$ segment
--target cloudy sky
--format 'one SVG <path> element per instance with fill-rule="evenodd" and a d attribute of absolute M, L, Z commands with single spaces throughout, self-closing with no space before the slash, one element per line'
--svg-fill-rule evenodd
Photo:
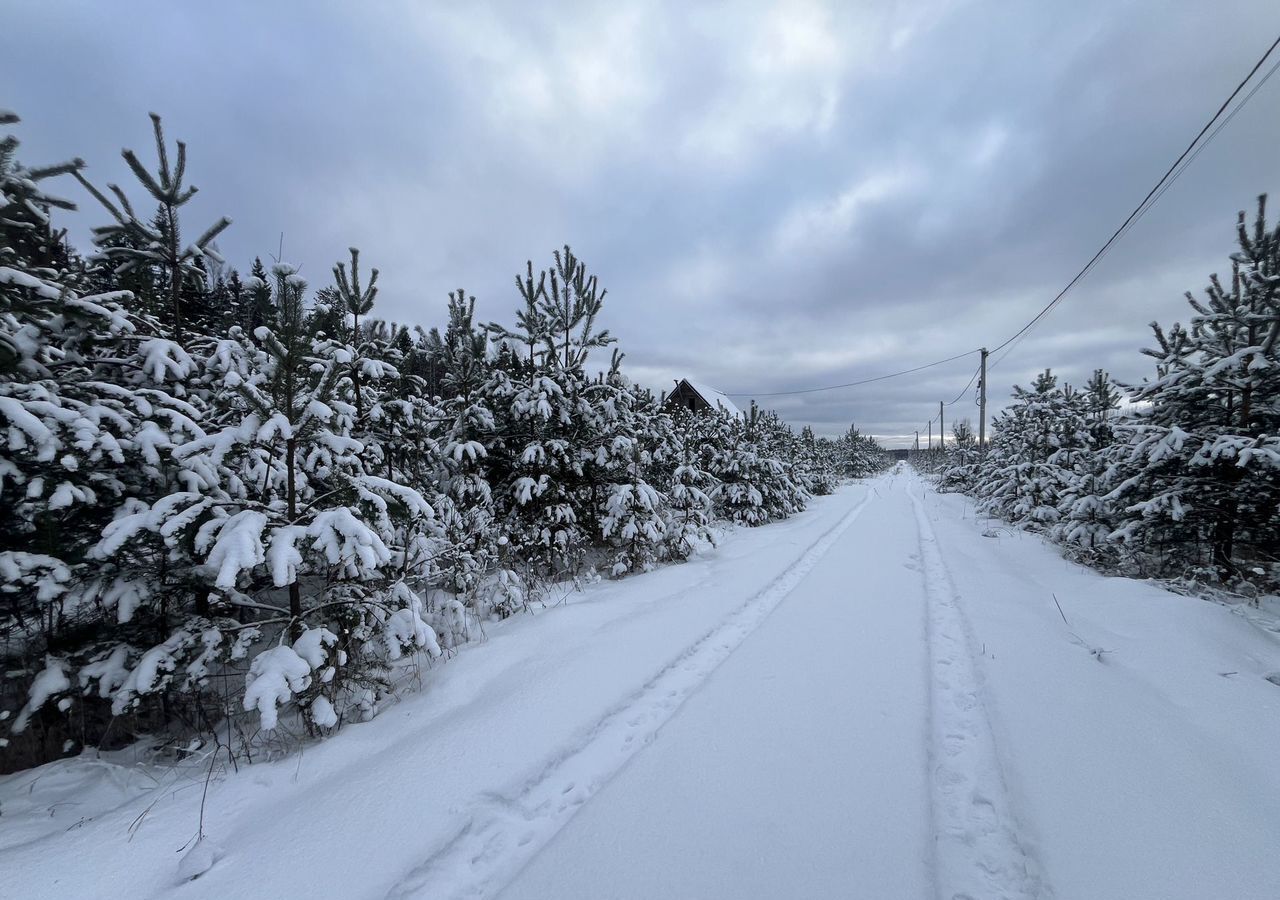
<path fill-rule="evenodd" d="M 476 294 L 482 319 L 508 319 L 518 300 L 512 278 L 527 258 L 548 266 L 552 249 L 568 242 L 610 290 L 605 323 L 620 340 L 633 378 L 661 389 L 683 374 L 730 392 L 777 392 L 859 380 L 1005 340 L 1055 294 L 1118 225 L 1280 31 L 1280 7 L 1272 0 L 1046 2 L 955 0 L 735 3 L 91 3 L 3 0 L 0 104 L 18 111 L 26 163 L 84 156 L 94 181 L 127 183 L 120 147 L 151 153 L 148 110 L 163 114 L 169 135 L 189 142 L 189 178 L 203 190 L 189 208 L 192 232 L 223 213 L 235 219 L 220 246 L 241 269 L 278 249 L 318 288 L 352 243 L 381 271 L 378 314 L 410 324 L 438 325 L 449 289 Z M 1048 365 L 1076 382 L 1100 365 L 1122 379 L 1142 377 L 1148 321 L 1184 318 L 1183 290 L 1199 290 L 1230 253 L 1235 213 L 1264 191 L 1280 192 L 1280 76 L 1265 87 L 1131 233 L 1048 320 L 991 371 L 992 401 Z M 914 375 L 859 388 L 761 400 L 791 420 L 834 435 L 852 422 L 897 444 L 964 388 L 977 362 L 970 357 Z M 976 414 L 968 397 L 948 409 L 948 420 Z M 86 205 L 73 234 L 103 219 Z"/>

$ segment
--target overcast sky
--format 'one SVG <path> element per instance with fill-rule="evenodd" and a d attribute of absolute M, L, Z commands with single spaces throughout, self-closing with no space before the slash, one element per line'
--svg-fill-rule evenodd
<path fill-rule="evenodd" d="M 128 145 L 151 157 L 148 111 L 161 113 L 170 136 L 189 143 L 189 179 L 202 188 L 186 224 L 193 233 L 223 213 L 235 221 L 220 243 L 230 262 L 243 269 L 278 249 L 318 288 L 350 244 L 381 271 L 377 315 L 410 324 L 439 325 L 449 289 L 476 294 L 481 318 L 509 320 L 518 300 L 512 278 L 527 258 L 549 266 L 553 249 L 568 242 L 609 290 L 605 323 L 620 340 L 632 378 L 660 389 L 684 374 L 727 391 L 773 392 L 854 381 L 1005 340 L 1055 294 L 1108 236 L 1280 32 L 1276 0 L 1033 2 L 553 3 L 84 3 L 1 0 L 0 104 L 21 114 L 22 159 L 30 165 L 82 155 L 95 182 L 129 181 L 118 151 Z M 1148 321 L 1185 318 L 1184 290 L 1200 291 L 1212 271 L 1226 271 L 1236 212 L 1280 185 L 1280 75 L 1268 83 L 1137 227 L 1052 316 L 990 373 L 992 403 L 1048 365 L 1077 383 L 1098 365 L 1127 380 L 1144 376 Z M 912 376 L 854 389 L 762 400 L 792 421 L 834 435 L 852 422 L 896 445 L 963 389 L 977 362 L 971 357 Z M 968 397 L 947 410 L 948 421 L 977 414 Z M 103 216 L 87 204 L 73 235 Z"/>

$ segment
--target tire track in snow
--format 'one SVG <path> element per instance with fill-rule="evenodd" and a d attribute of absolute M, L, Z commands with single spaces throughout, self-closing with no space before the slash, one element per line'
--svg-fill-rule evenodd
<path fill-rule="evenodd" d="M 659 730 L 688 698 L 733 651 L 790 595 L 861 513 L 872 497 L 869 491 L 844 517 L 815 542 L 790 566 L 652 678 L 640 690 L 598 722 L 580 743 L 568 748 L 540 774 L 512 795 L 493 795 L 476 806 L 467 825 L 452 840 L 395 884 L 387 894 L 388 900 L 411 898 L 478 898 L 496 895 L 545 846 L 587 800 L 600 790 Z"/>
<path fill-rule="evenodd" d="M 969 625 L 959 604 L 959 597 L 920 497 L 908 486 L 907 491 L 915 513 L 927 602 L 926 624 L 929 650 L 930 734 L 929 751 L 934 842 L 935 883 L 938 900 L 1024 900 L 1053 897 L 1051 889 L 1043 882 L 1039 865 L 1020 841 L 987 712 L 983 706 Z"/>

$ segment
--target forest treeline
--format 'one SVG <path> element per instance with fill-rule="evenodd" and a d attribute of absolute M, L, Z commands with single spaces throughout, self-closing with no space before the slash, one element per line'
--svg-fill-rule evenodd
<path fill-rule="evenodd" d="M 508 325 L 475 321 L 475 299 L 459 288 L 448 295 L 441 328 L 412 328 L 377 318 L 378 274 L 355 249 L 333 266 L 332 281 L 314 290 L 288 264 L 253 261 L 246 275 L 223 261 L 216 240 L 231 222 L 187 223 L 187 147 L 169 144 L 153 115 L 156 161 L 123 151 L 137 184 L 95 186 L 80 160 L 39 168 L 20 165 L 14 136 L 0 142 L 0 664 L 6 671 L 0 696 L 0 769 L 16 769 L 90 746 L 119 747 L 145 736 L 178 754 L 212 747 L 248 759 L 372 715 L 414 666 L 440 658 L 481 633 L 485 622 L 525 610 L 552 592 L 595 577 L 618 577 L 686 558 L 714 540 L 717 521 L 756 526 L 802 511 L 809 498 L 887 464 L 877 444 L 853 428 L 837 441 L 794 432 L 773 412 L 665 411 L 659 396 L 627 379 L 614 338 L 599 326 L 606 291 L 567 245 L 541 271 L 530 261 L 516 277 L 515 314 Z M 102 218 L 88 253 L 73 248 L 55 218 L 75 206 L 66 190 L 76 190 Z"/>

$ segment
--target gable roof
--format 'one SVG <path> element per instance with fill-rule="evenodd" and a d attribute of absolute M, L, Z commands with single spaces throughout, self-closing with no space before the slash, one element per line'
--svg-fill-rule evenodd
<path fill-rule="evenodd" d="M 694 382 L 686 378 L 680 380 L 702 398 L 713 409 L 722 406 L 732 417 L 743 418 L 744 414 L 725 393 L 706 385 Z"/>

